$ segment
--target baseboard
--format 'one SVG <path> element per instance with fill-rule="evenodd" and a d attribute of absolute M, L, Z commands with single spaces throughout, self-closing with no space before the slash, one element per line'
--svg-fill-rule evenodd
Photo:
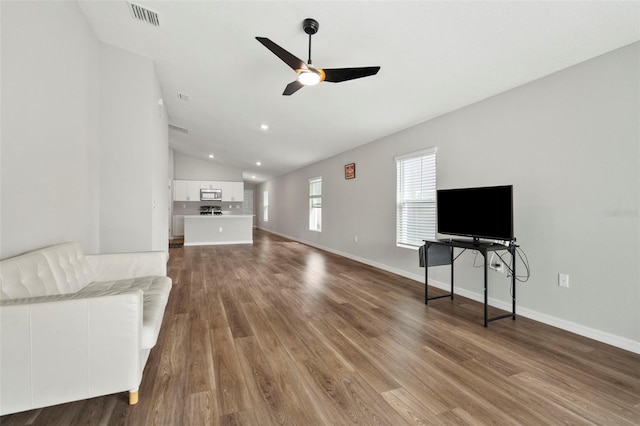
<path fill-rule="evenodd" d="M 588 327 L 527 308 L 517 306 L 517 315 L 524 317 L 555 327 L 613 346 L 635 353 L 640 354 L 640 342 L 629 339 Z M 324 246 L 267 229 L 258 227 L 258 229 L 329 252 L 389 272 L 423 283 L 424 276 L 412 273 L 377 262 Z M 483 303 L 484 299 L 482 294 L 473 292 L 462 288 L 456 288 L 454 293 L 478 302 Z M 488 305 L 507 311 L 511 311 L 511 303 L 489 297 Z M 429 285 L 441 289 L 449 291 L 451 285 L 430 279 Z"/>
<path fill-rule="evenodd" d="M 640 354 L 640 342 L 635 341 L 565 320 L 527 308 L 517 306 L 517 316 L 521 316 L 555 327 L 607 344 L 632 352 Z M 478 302 L 483 303 L 484 301 L 483 295 L 463 289 L 456 288 L 454 293 Z M 511 303 L 489 297 L 488 305 L 507 311 L 511 311 Z M 449 291 L 450 289 L 450 284 L 429 279 L 429 284 L 434 287 Z M 417 281 L 423 281 L 423 278 Z"/>

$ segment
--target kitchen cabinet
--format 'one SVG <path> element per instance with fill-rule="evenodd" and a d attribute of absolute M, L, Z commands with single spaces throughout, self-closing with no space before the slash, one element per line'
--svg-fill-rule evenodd
<path fill-rule="evenodd" d="M 200 188 L 203 189 L 222 189 L 222 183 L 224 182 L 216 181 L 201 181 L 200 184 Z"/>
<path fill-rule="evenodd" d="M 175 237 L 180 236 L 184 236 L 184 215 L 174 215 L 173 224 L 173 236 Z"/>
<path fill-rule="evenodd" d="M 200 189 L 218 189 L 222 190 L 222 202 L 244 202 L 244 182 L 218 181 L 200 181 L 174 180 L 174 201 L 200 201 Z"/>
<path fill-rule="evenodd" d="M 222 189 L 222 202 L 242 202 L 244 197 L 244 182 L 239 182 L 223 181 L 221 182 L 216 182 L 219 184 L 219 188 Z"/>
<path fill-rule="evenodd" d="M 200 201 L 200 197 L 201 181 L 174 180 L 174 201 Z"/>
<path fill-rule="evenodd" d="M 244 200 L 244 183 L 242 182 L 232 182 L 232 195 L 233 199 L 229 201 L 239 202 L 243 202 Z"/>
<path fill-rule="evenodd" d="M 222 189 L 222 201 L 225 202 L 231 201 L 232 195 L 232 187 L 231 182 L 224 181 L 222 182 L 218 182 L 220 185 L 220 189 Z"/>
<path fill-rule="evenodd" d="M 230 215 L 211 216 L 189 215 L 184 216 L 184 246 L 210 245 L 237 244 L 253 244 L 253 234 L 252 230 L 253 220 L 253 215 Z"/>

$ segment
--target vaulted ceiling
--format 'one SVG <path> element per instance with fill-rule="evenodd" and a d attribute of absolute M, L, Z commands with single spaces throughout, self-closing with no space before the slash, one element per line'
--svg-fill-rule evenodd
<path fill-rule="evenodd" d="M 133 2 L 158 14 L 159 27 L 135 19 L 128 1 L 78 1 L 99 40 L 153 59 L 171 124 L 181 129 L 169 131 L 171 147 L 194 157 L 242 169 L 247 182 L 258 182 L 280 175 L 486 98 L 628 44 L 640 39 L 640 2 L 580 1 L 559 2 L 405 1 L 137 1 Z M 256 40 L 256 36 L 267 37 L 303 60 L 308 60 L 308 37 L 302 30 L 302 20 L 315 17 L 321 28 L 313 37 L 312 56 L 314 66 L 329 68 L 381 65 L 378 75 L 340 83 L 326 83 L 304 88 L 291 96 L 281 96 L 286 85 L 297 78 L 294 72 Z"/>

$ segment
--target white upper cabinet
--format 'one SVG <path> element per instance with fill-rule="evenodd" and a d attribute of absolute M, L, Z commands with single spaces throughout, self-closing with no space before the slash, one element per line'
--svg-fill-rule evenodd
<path fill-rule="evenodd" d="M 230 182 L 217 182 L 221 184 L 220 188 L 222 191 L 222 200 L 223 202 L 227 201 L 231 201 L 232 183 Z"/>
<path fill-rule="evenodd" d="M 223 182 L 217 181 L 200 181 L 200 185 L 201 189 L 222 189 L 222 186 Z"/>
<path fill-rule="evenodd" d="M 244 198 L 244 182 L 216 181 L 198 181 L 174 180 L 174 194 L 173 201 L 200 201 L 200 189 L 218 189 L 222 190 L 222 201 L 231 202 L 243 202 Z"/>
<path fill-rule="evenodd" d="M 200 181 L 174 180 L 174 201 L 200 201 Z"/>
<path fill-rule="evenodd" d="M 229 201 L 239 202 L 243 202 L 244 200 L 244 183 L 242 182 L 232 182 L 232 195 L 233 199 Z"/>

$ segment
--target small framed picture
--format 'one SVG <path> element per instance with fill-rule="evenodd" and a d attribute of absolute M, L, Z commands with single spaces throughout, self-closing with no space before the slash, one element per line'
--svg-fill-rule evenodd
<path fill-rule="evenodd" d="M 346 165 L 345 166 L 345 179 L 354 179 L 356 175 L 356 167 L 355 163 L 351 163 Z"/>

